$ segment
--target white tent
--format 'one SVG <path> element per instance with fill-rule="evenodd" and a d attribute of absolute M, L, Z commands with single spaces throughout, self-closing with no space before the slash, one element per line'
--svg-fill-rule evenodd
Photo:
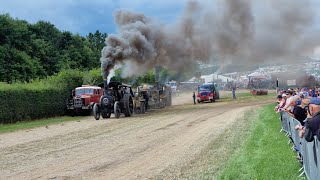
<path fill-rule="evenodd" d="M 261 76 L 265 76 L 265 75 L 259 72 L 254 72 L 250 74 L 249 73 L 248 77 L 252 77 Z"/>
<path fill-rule="evenodd" d="M 208 75 L 204 75 L 200 77 L 205 80 L 205 83 L 208 83 L 213 82 L 213 81 L 218 79 L 222 80 L 222 82 L 234 81 L 232 80 L 234 79 L 224 76 L 215 74 L 212 74 Z"/>
<path fill-rule="evenodd" d="M 197 82 L 198 81 L 196 77 L 193 77 L 186 82 Z"/>
<path fill-rule="evenodd" d="M 258 72 L 254 72 L 250 74 L 249 73 L 248 77 L 256 79 L 268 79 L 269 78 L 266 74 Z"/>

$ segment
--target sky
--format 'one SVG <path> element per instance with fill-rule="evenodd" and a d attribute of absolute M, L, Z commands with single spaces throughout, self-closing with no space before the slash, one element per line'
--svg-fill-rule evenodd
<path fill-rule="evenodd" d="M 62 31 L 70 31 L 74 33 L 78 33 L 82 35 L 86 35 L 90 32 L 94 32 L 97 30 L 108 33 L 116 33 L 117 28 L 114 23 L 113 12 L 118 9 L 125 9 L 138 12 L 141 12 L 148 16 L 158 20 L 164 23 L 173 23 L 179 16 L 183 10 L 187 0 L 0 0 L 0 14 L 8 13 L 12 17 L 26 20 L 31 23 L 35 23 L 40 20 L 49 21 Z M 317 20 L 319 23 L 315 23 L 320 27 L 320 1 L 318 0 L 312 0 L 312 4 L 316 10 L 317 14 Z M 211 1 L 209 0 L 198 0 L 201 1 Z"/>
<path fill-rule="evenodd" d="M 108 33 L 116 33 L 116 27 L 114 23 L 113 12 L 118 9 L 125 9 L 133 11 L 141 12 L 162 22 L 169 23 L 173 22 L 183 10 L 185 2 L 184 0 L 158 0 L 154 1 L 148 0 L 0 0 L 0 14 L 8 13 L 12 17 L 25 20 L 31 23 L 35 23 L 40 20 L 49 21 L 62 31 L 70 31 L 74 33 L 78 33 L 82 35 L 86 35 L 90 32 L 94 32 L 97 30 Z"/>

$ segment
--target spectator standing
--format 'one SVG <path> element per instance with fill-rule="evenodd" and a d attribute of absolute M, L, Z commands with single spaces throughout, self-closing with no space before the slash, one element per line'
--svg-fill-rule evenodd
<path fill-rule="evenodd" d="M 194 105 L 196 105 L 196 96 L 194 91 L 193 93 L 193 97 L 192 95 L 193 99 Z"/>
<path fill-rule="evenodd" d="M 237 99 L 236 98 L 236 94 L 235 92 L 236 90 L 236 86 L 233 86 L 232 88 L 232 92 L 233 100 Z"/>
<path fill-rule="evenodd" d="M 277 107 L 276 105 L 275 111 L 277 112 L 280 112 L 280 108 L 281 109 L 285 106 L 287 97 L 286 94 L 281 94 L 283 95 L 278 95 L 278 97 L 277 98 L 279 103 Z"/>
<path fill-rule="evenodd" d="M 292 107 L 293 105 L 293 111 L 286 110 L 287 113 L 291 116 L 296 119 L 300 122 L 303 127 L 305 121 L 307 117 L 307 110 L 306 112 L 305 107 L 309 104 L 309 100 L 308 99 L 304 99 L 300 106 L 299 104 L 298 106 L 299 96 L 293 96 L 291 102 Z"/>
<path fill-rule="evenodd" d="M 311 91 L 312 97 L 317 97 L 316 92 L 317 91 L 313 88 Z"/>
<path fill-rule="evenodd" d="M 314 136 L 317 135 L 318 132 L 320 128 L 320 99 L 318 98 L 311 98 L 308 108 L 308 113 L 306 122 L 305 126 L 305 130 L 304 137 L 306 140 L 306 141 L 311 142 L 314 140 Z"/>
<path fill-rule="evenodd" d="M 285 110 L 291 110 L 292 111 L 293 110 L 293 106 L 291 106 L 291 102 L 293 95 L 292 97 L 293 92 L 291 91 L 287 91 L 286 94 L 287 98 L 285 106 L 282 108 Z"/>
<path fill-rule="evenodd" d="M 306 88 L 303 90 L 304 99 L 305 97 L 306 99 L 309 95 L 309 94 Z"/>

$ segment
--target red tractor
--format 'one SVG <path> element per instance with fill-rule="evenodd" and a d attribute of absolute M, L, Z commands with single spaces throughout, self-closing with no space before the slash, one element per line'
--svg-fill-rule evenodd
<path fill-rule="evenodd" d="M 92 111 L 94 104 L 99 102 L 100 98 L 104 93 L 104 89 L 100 87 L 83 85 L 82 87 L 78 87 L 73 91 L 72 95 L 72 99 L 67 100 L 67 112 L 71 114 L 72 115 L 84 114 L 85 115 L 90 115 Z"/>
<path fill-rule="evenodd" d="M 216 94 L 215 87 L 213 84 L 203 84 L 203 85 L 198 87 L 197 101 L 198 103 L 205 102 L 215 102 L 216 98 Z"/>

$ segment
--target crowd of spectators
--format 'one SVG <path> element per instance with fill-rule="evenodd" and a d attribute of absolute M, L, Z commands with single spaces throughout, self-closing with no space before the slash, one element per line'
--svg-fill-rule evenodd
<path fill-rule="evenodd" d="M 299 125 L 294 128 L 299 132 L 300 138 L 305 138 L 309 142 L 313 141 L 315 135 L 320 141 L 320 88 L 316 87 L 315 88 L 291 89 L 280 91 L 279 92 L 277 97 L 277 101 L 278 105 L 274 108 L 276 112 L 285 112 L 300 122 L 301 126 Z"/>

